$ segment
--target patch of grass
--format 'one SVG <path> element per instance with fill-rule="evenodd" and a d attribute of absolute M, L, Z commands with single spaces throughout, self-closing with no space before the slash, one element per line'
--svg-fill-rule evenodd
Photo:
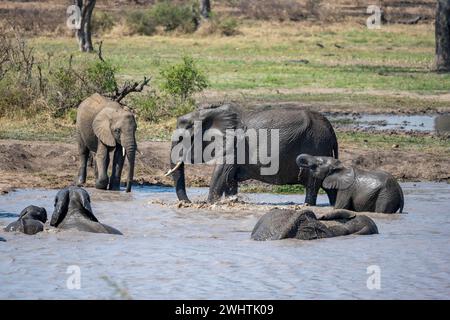
<path fill-rule="evenodd" d="M 395 134 L 391 135 L 380 133 L 375 134 L 373 133 L 349 132 L 337 132 L 337 136 L 340 143 L 356 145 L 356 146 L 374 149 L 378 148 L 381 149 L 388 149 L 397 144 L 399 149 L 408 150 L 419 150 L 431 152 L 445 153 L 450 155 L 450 140 L 433 136 L 415 136 L 403 134 Z"/>
<path fill-rule="evenodd" d="M 229 90 L 288 89 L 302 88 L 313 90 L 320 88 L 335 88 L 361 90 L 412 91 L 426 94 L 446 91 L 450 85 L 450 75 L 430 72 L 434 61 L 434 34 L 432 25 L 402 26 L 384 26 L 382 30 L 371 31 L 362 26 L 346 23 L 317 26 L 302 23 L 244 22 L 240 29 L 243 34 L 233 37 L 203 36 L 196 34 L 179 36 L 125 37 L 120 39 L 112 38 L 105 39 L 104 51 L 113 64 L 120 66 L 120 75 L 124 78 L 153 74 L 155 85 L 161 84 L 162 79 L 159 73 L 162 67 L 172 64 L 188 53 L 194 58 L 199 68 L 207 71 L 211 90 L 221 92 Z M 76 43 L 71 39 L 36 38 L 33 43 L 41 53 L 67 51 L 71 53 L 76 52 Z M 81 54 L 77 53 L 74 61 L 82 64 Z M 305 64 L 292 62 L 303 59 L 310 62 Z M 324 47 L 320 49 L 318 42 Z"/>

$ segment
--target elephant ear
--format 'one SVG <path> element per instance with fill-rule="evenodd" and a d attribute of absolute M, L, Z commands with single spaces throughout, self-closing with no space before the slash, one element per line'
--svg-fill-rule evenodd
<path fill-rule="evenodd" d="M 67 189 L 61 189 L 57 194 L 55 198 L 54 211 L 54 212 L 51 219 L 50 225 L 54 227 L 58 227 L 58 226 L 65 218 L 67 214 L 69 205 L 69 190 Z"/>
<path fill-rule="evenodd" d="M 81 188 L 77 187 L 76 187 L 71 190 L 71 201 L 77 201 L 81 207 L 82 208 L 80 208 L 84 216 L 88 219 L 94 222 L 98 222 L 97 218 L 94 216 L 93 211 L 91 207 L 90 201 L 90 197 L 87 191 Z"/>
<path fill-rule="evenodd" d="M 333 169 L 329 175 L 325 178 L 322 184 L 324 188 L 330 189 L 334 189 L 343 190 L 347 189 L 354 183 L 355 179 L 355 173 L 353 168 L 348 168 L 338 167 L 340 168 Z"/>
<path fill-rule="evenodd" d="M 110 147 L 116 147 L 116 142 L 111 130 L 111 121 L 113 112 L 116 111 L 111 108 L 106 108 L 99 112 L 95 118 L 93 122 L 93 129 L 95 134 L 101 141 L 101 142 Z"/>
<path fill-rule="evenodd" d="M 241 125 L 241 121 L 240 116 L 232 105 L 224 105 L 219 107 L 214 106 L 204 109 L 200 110 L 200 118 L 206 130 L 212 128 L 219 129 L 223 134 L 228 129 L 237 129 Z"/>

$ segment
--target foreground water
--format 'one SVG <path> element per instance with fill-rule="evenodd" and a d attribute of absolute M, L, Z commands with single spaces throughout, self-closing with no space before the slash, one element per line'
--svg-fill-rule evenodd
<path fill-rule="evenodd" d="M 229 299 L 274 299 L 393 298 L 397 299 L 450 298 L 450 185 L 435 183 L 403 184 L 406 202 L 405 210 L 408 214 L 375 218 L 380 234 L 369 236 L 353 236 L 313 241 L 286 240 L 269 242 L 257 242 L 250 240 L 250 233 L 257 220 L 263 213 L 257 206 L 263 203 L 275 203 L 281 206 L 292 202 L 301 203 L 304 196 L 289 195 L 255 194 L 245 195 L 246 200 L 255 203 L 254 213 L 225 213 L 184 209 L 174 209 L 149 203 L 151 199 L 175 200 L 172 188 L 137 188 L 132 194 L 91 191 L 94 212 L 99 220 L 122 231 L 125 236 L 115 236 L 67 231 L 63 232 L 46 231 L 35 236 L 0 232 L 7 242 L 0 242 L 0 298 L 42 299 L 69 298 Z M 0 227 L 16 219 L 20 210 L 30 204 L 44 206 L 51 216 L 55 190 L 22 190 L 0 197 Z M 368 266 L 378 266 L 380 271 L 380 289 L 368 290 Z M 80 268 L 81 289 L 68 289 L 67 281 Z M 203 189 L 192 189 L 190 193 L 193 197 L 204 197 L 207 191 Z M 326 200 L 322 195 L 318 202 L 326 204 Z"/>

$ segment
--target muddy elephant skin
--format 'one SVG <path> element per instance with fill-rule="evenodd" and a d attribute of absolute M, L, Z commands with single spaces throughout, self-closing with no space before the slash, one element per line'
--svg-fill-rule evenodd
<path fill-rule="evenodd" d="M 303 154 L 297 158 L 297 163 L 300 168 L 309 169 L 316 178 L 320 180 L 325 188 L 336 189 L 337 193 L 336 204 L 333 206 L 337 209 L 346 209 L 359 212 L 368 212 L 391 213 L 402 212 L 404 205 L 404 195 L 401 187 L 395 178 L 389 173 L 382 171 L 369 171 L 350 166 L 345 168 L 339 160 L 329 157 L 320 157 Z"/>
<path fill-rule="evenodd" d="M 31 205 L 24 209 L 21 213 L 18 220 L 8 225 L 5 229 L 5 231 L 10 232 L 20 232 L 29 235 L 33 235 L 40 232 L 44 231 L 44 226 L 47 220 L 47 211 L 43 208 Z"/>
<path fill-rule="evenodd" d="M 338 145 L 335 133 L 329 121 L 320 113 L 306 109 L 302 109 L 290 107 L 275 107 L 268 106 L 249 109 L 233 104 L 227 104 L 216 106 L 206 106 L 188 114 L 179 117 L 177 121 L 177 129 L 186 133 L 190 138 L 190 152 L 187 152 L 192 160 L 197 147 L 195 143 L 196 129 L 196 123 L 201 123 L 202 135 L 210 129 L 221 132 L 225 138 L 228 130 L 233 132 L 240 131 L 245 136 L 241 143 L 245 148 L 245 159 L 243 163 L 238 161 L 230 162 L 225 159 L 216 165 L 211 179 L 208 200 L 211 203 L 219 201 L 222 196 L 235 196 L 238 191 L 238 183 L 247 180 L 252 179 L 275 185 L 300 184 L 306 186 L 306 195 L 305 202 L 311 205 L 315 205 L 320 185 L 310 174 L 308 170 L 303 170 L 300 174 L 295 162 L 297 155 L 301 153 L 307 153 L 338 158 Z M 251 134 L 263 131 L 270 135 L 273 129 L 279 133 L 279 146 L 277 154 L 279 155 L 279 167 L 276 173 L 264 174 L 260 170 L 268 165 L 258 161 L 252 162 L 247 160 L 267 147 L 258 140 L 256 145 L 249 143 Z M 182 201 L 189 201 L 185 186 L 185 164 L 187 155 L 182 155 L 178 160 L 171 159 L 171 169 L 168 174 L 172 174 L 178 199 Z M 326 190 L 331 204 L 334 204 L 336 194 L 335 190 Z M 236 155 L 239 148 L 236 143 L 229 146 L 227 152 Z M 210 147 L 210 142 L 203 142 L 199 149 L 203 151 Z M 178 146 L 179 141 L 172 141 L 172 151 Z"/>
<path fill-rule="evenodd" d="M 90 203 L 90 197 L 87 191 L 78 187 L 69 187 L 58 192 L 55 199 L 55 207 L 50 224 L 52 226 L 59 229 L 74 229 L 80 231 L 96 233 L 105 233 L 122 235 L 122 233 L 116 229 L 107 225 L 100 223 L 94 215 Z"/>
<path fill-rule="evenodd" d="M 318 216 L 310 209 L 301 210 L 273 209 L 259 219 L 252 232 L 251 238 L 258 241 L 277 240 L 292 238 L 303 240 L 312 240 L 350 235 L 364 235 L 377 234 L 378 230 L 374 221 L 367 216 L 357 215 L 347 210 L 335 210 L 327 214 Z"/>

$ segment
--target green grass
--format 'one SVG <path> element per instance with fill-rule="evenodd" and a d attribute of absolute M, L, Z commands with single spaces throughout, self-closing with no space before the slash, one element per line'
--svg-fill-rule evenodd
<path fill-rule="evenodd" d="M 362 26 L 350 25 L 336 25 L 317 27 L 300 24 L 277 25 L 247 22 L 242 28 L 243 35 L 225 38 L 195 35 L 175 37 L 171 36 L 104 38 L 104 56 L 119 67 L 119 74 L 124 78 L 152 75 L 156 86 L 160 81 L 159 70 L 166 65 L 179 60 L 185 54 L 193 55 L 200 67 L 206 71 L 211 81 L 211 90 L 216 91 L 271 89 L 297 89 L 338 88 L 342 89 L 365 90 L 410 91 L 426 94 L 446 91 L 450 86 L 450 75 L 430 72 L 434 59 L 434 35 L 432 26 L 425 25 L 411 26 L 385 26 L 380 31 L 371 31 Z M 65 38 L 37 38 L 32 41 L 37 51 L 43 56 L 50 52 L 56 52 L 60 55 L 74 54 L 74 63 L 83 63 L 87 56 L 77 52 L 75 39 Z M 307 59 L 309 64 L 297 63 L 300 59 Z M 318 48 L 317 43 L 323 44 L 326 48 Z M 339 49 L 334 44 L 344 47 Z"/>
<path fill-rule="evenodd" d="M 368 148 L 389 149 L 396 145 L 401 149 L 407 150 L 439 152 L 450 155 L 450 139 L 439 138 L 432 136 L 422 136 L 400 135 L 390 135 L 381 133 L 377 133 L 345 132 L 337 132 L 338 141 L 341 143 L 351 144 L 360 147 Z"/>

